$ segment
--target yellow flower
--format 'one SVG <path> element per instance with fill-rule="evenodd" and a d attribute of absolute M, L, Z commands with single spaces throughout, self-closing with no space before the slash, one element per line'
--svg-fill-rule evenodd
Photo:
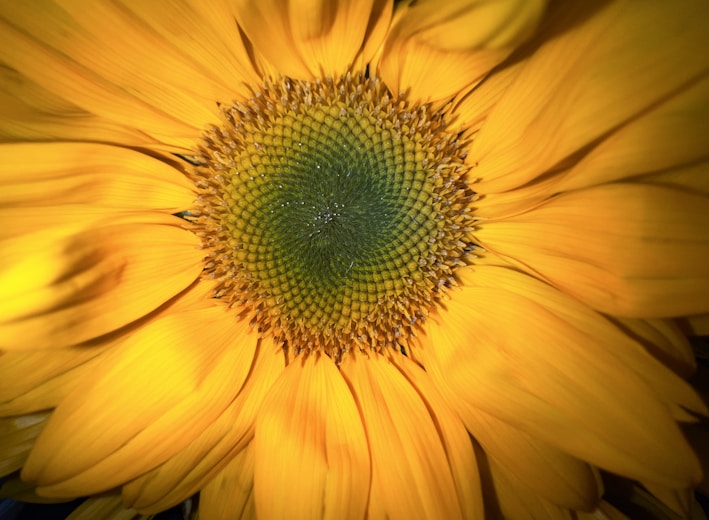
<path fill-rule="evenodd" d="M 41 496 L 58 500 L 104 494 L 81 505 L 77 518 L 124 518 L 161 511 L 200 493 L 199 518 L 622 518 L 604 497 L 603 481 L 611 473 L 640 483 L 670 508 L 685 514 L 703 471 L 680 426 L 708 413 L 705 405 L 686 380 L 696 368 L 687 334 L 708 334 L 709 298 L 709 54 L 706 1 L 636 0 L 596 2 L 384 0 L 59 1 L 3 2 L 0 12 L 0 196 L 3 219 L 0 272 L 0 471 L 16 473 Z M 21 498 L 18 480 L 9 480 L 3 492 Z"/>

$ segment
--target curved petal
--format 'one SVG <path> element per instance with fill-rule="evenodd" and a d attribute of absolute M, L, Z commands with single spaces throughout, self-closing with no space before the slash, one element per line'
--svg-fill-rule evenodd
<path fill-rule="evenodd" d="M 503 517 L 510 520 L 576 520 L 576 514 L 566 509 L 549 502 L 521 483 L 515 474 L 507 471 L 492 460 L 490 466 L 492 479 L 497 500 Z"/>
<path fill-rule="evenodd" d="M 65 520 L 147 520 L 147 518 L 133 510 L 125 509 L 121 501 L 120 496 L 110 495 L 107 496 L 93 497 L 86 500 L 73 511 Z"/>
<path fill-rule="evenodd" d="M 254 465 L 255 461 L 253 448 L 250 444 L 231 460 L 223 470 L 200 490 L 199 513 L 202 518 L 213 520 L 228 520 L 256 518 L 253 487 L 254 483 Z"/>
<path fill-rule="evenodd" d="M 209 124 L 218 122 L 217 101 L 229 102 L 239 91 L 226 88 L 220 76 L 222 69 L 216 71 L 205 68 L 203 63 L 194 61 L 194 52 L 184 52 L 186 45 L 175 37 L 165 38 L 166 30 L 153 26 L 160 18 L 139 3 L 131 7 L 107 2 L 89 2 L 66 1 L 60 4 L 45 2 L 41 9 L 24 4 L 6 2 L 0 12 L 0 59 L 26 77 L 87 111 L 129 127 L 138 127 L 156 139 L 176 147 L 190 149 L 201 130 Z M 190 24 L 204 23 L 199 13 L 188 9 Z M 235 23 L 230 34 L 223 38 L 233 44 L 240 38 Z M 165 6 L 162 10 L 163 20 L 175 6 Z M 210 32 L 213 27 L 201 26 L 199 32 Z M 191 24 L 189 31 L 193 35 L 196 27 Z M 232 69 L 241 69 L 237 63 Z"/>
<path fill-rule="evenodd" d="M 419 0 L 409 3 L 405 8 L 405 13 L 399 20 L 393 31 L 399 37 L 414 38 L 431 46 L 446 51 L 471 51 L 477 49 L 514 48 L 527 40 L 537 27 L 545 10 L 547 0 L 454 0 L 443 3 L 433 0 Z"/>
<path fill-rule="evenodd" d="M 609 317 L 612 321 L 618 324 L 620 328 L 626 331 L 628 335 L 643 345 L 643 347 L 666 366 L 672 369 L 683 378 L 689 378 L 694 372 L 696 368 L 696 362 L 692 348 L 687 338 L 678 325 L 672 320 L 664 320 L 660 319 L 652 320 L 614 317 Z"/>
<path fill-rule="evenodd" d="M 345 519 L 362 519 L 365 514 L 369 489 L 370 462 L 366 436 L 355 400 L 333 361 L 325 356 L 310 355 L 294 359 L 272 387 L 256 420 L 254 440 L 252 444 L 255 456 L 254 489 L 257 515 L 266 518 L 279 518 L 308 519 L 312 518 Z"/>
<path fill-rule="evenodd" d="M 92 114 L 23 76 L 11 68 L 0 65 L 0 112 L 3 116 L 0 120 L 0 142 L 27 141 L 49 141 L 53 140 L 107 142 L 131 146 L 155 149 L 165 149 L 164 145 L 132 126 L 128 127 Z"/>
<path fill-rule="evenodd" d="M 20 469 L 24 463 L 37 437 L 47 421 L 50 412 L 42 412 L 14 417 L 6 417 L 0 418 L 0 477 L 5 476 Z"/>
<path fill-rule="evenodd" d="M 124 212 L 153 210 L 169 213 L 175 213 L 188 209 L 196 198 L 192 185 L 182 173 L 167 163 L 126 148 L 99 144 L 79 143 L 19 143 L 2 145 L 0 157 L 0 218 L 12 219 L 13 225 L 4 227 L 0 234 L 2 238 L 24 235 L 45 228 L 80 222 L 88 226 L 93 221 Z"/>
<path fill-rule="evenodd" d="M 429 0 L 399 4 L 378 65 L 378 71 L 394 94 L 406 92 L 415 100 L 428 101 L 439 101 L 451 97 L 480 80 L 497 65 L 510 55 L 512 51 L 534 31 L 544 10 L 545 0 L 520 2 L 516 0 L 476 1 L 458 0 L 442 3 Z"/>
<path fill-rule="evenodd" d="M 345 356 L 341 365 L 341 371 L 356 398 L 365 428 L 370 449 L 372 473 L 367 517 L 401 519 L 421 517 L 454 519 L 463 518 L 450 465 L 447 459 L 443 444 L 430 413 L 414 388 L 389 360 L 381 355 L 371 352 L 367 358 L 363 353 Z"/>
<path fill-rule="evenodd" d="M 50 496 L 81 496 L 110 489 L 155 467 L 189 445 L 228 405 L 241 386 L 250 368 L 256 340 L 249 333 L 250 327 L 246 321 L 236 321 L 231 312 L 222 306 L 169 315 L 142 328 L 106 357 L 91 378 L 87 378 L 55 411 L 36 444 L 23 470 L 23 479 L 38 484 L 38 493 Z"/>
<path fill-rule="evenodd" d="M 0 355 L 0 374 L 4 383 L 1 387 L 0 415 L 5 416 L 17 415 L 36 412 L 56 407 L 82 380 L 93 372 L 107 350 L 103 348 L 80 347 L 69 349 L 58 349 L 35 351 L 20 351 L 6 352 Z"/>
<path fill-rule="evenodd" d="M 558 195 L 526 213 L 498 221 L 481 222 L 475 236 L 485 248 L 521 262 L 532 272 L 597 310 L 619 316 L 646 318 L 663 318 L 709 312 L 709 262 L 705 262 L 709 255 L 709 197 L 677 187 L 648 184 L 616 183 Z"/>
<path fill-rule="evenodd" d="M 195 438 L 188 448 L 181 451 L 159 466 L 122 487 L 123 496 L 126 504 L 145 513 L 156 513 L 180 503 L 198 491 L 221 472 L 232 459 L 248 446 L 253 437 L 255 417 L 261 408 L 266 394 L 284 369 L 284 357 L 281 349 L 268 340 L 263 339 L 258 342 L 256 355 L 248 377 L 241 390 L 225 410 Z"/>
<path fill-rule="evenodd" d="M 490 459 L 509 475 L 513 475 L 521 488 L 560 508 L 589 511 L 593 510 L 599 501 L 603 490 L 598 472 L 586 463 L 540 441 L 494 417 L 472 407 L 466 407 L 459 412 L 471 434 L 481 445 Z"/>
<path fill-rule="evenodd" d="M 475 457 L 474 449 L 469 436 L 460 418 L 447 403 L 429 375 L 418 365 L 407 357 L 393 353 L 391 358 L 418 393 L 422 400 L 426 403 L 441 438 L 456 486 L 459 504 L 464 518 L 476 519 L 485 517 L 480 479 L 480 475 Z"/>
<path fill-rule="evenodd" d="M 265 0 L 258 2 L 247 0 L 235 0 L 234 7 L 238 22 L 255 46 L 280 73 L 299 79 L 310 79 L 344 74 L 360 52 L 373 27 L 377 25 L 380 17 L 387 18 L 391 10 L 391 1 L 361 0 L 340 0 L 333 2 L 318 0 Z"/>
<path fill-rule="evenodd" d="M 68 225 L 64 228 L 52 228 L 4 241 L 0 271 L 0 347 L 7 350 L 57 348 L 77 344 L 116 330 L 148 314 L 193 283 L 202 270 L 203 253 L 200 249 L 200 240 L 182 227 L 183 221 L 175 217 L 157 214 L 137 214 L 111 220 L 106 225 L 80 230 L 81 224 Z"/>
<path fill-rule="evenodd" d="M 553 296 L 547 300 L 534 293 L 545 285 L 516 273 L 507 277 L 510 283 L 505 284 L 504 269 L 490 267 L 462 271 L 463 288 L 452 295 L 444 315 L 433 315 L 428 325 L 431 349 L 422 349 L 427 369 L 449 396 L 459 400 L 454 406 L 457 410 L 479 409 L 531 435 L 576 457 L 616 473 L 673 487 L 684 487 L 697 482 L 701 476 L 697 460 L 672 418 L 668 406 L 660 401 L 651 387 L 608 350 L 613 347 L 623 351 L 623 335 L 597 321 L 598 329 L 588 329 L 588 316 L 580 315 L 571 298 L 565 299 L 570 309 L 564 314 Z M 662 386 L 694 400 L 693 406 L 701 406 L 695 395 L 687 394 L 673 372 L 656 369 L 665 381 Z M 476 286 L 476 277 L 486 279 L 491 286 Z M 635 358 L 644 359 L 639 353 Z"/>
<path fill-rule="evenodd" d="M 681 91 L 709 70 L 709 55 L 696 51 L 709 45 L 709 35 L 703 22 L 709 15 L 709 6 L 702 0 L 691 0 L 679 3 L 656 0 L 641 2 L 626 0 L 604 3 L 558 3 L 552 23 L 540 35 L 542 43 L 526 60 L 516 80 L 493 111 L 473 144 L 468 160 L 481 180 L 475 190 L 481 193 L 498 193 L 528 184 L 532 180 L 561 165 L 574 154 L 622 125 Z"/>
<path fill-rule="evenodd" d="M 677 184 L 692 189 L 700 182 L 706 192 L 709 182 L 709 149 L 706 143 L 706 137 L 709 133 L 709 74 L 677 91 L 668 99 L 625 125 L 604 139 L 555 184 L 555 191 L 568 191 L 655 173 L 664 173 L 662 177 L 643 178 L 643 182 L 669 183 L 674 176 Z M 693 172 L 694 166 L 699 166 L 700 170 Z"/>

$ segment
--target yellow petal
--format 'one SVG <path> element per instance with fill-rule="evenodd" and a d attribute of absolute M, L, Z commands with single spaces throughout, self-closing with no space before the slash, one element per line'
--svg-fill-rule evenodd
<path fill-rule="evenodd" d="M 468 135 L 474 135 L 483 125 L 491 110 L 500 100 L 516 76 L 520 68 L 520 64 L 516 63 L 502 67 L 486 77 L 469 92 L 464 95 L 456 104 L 453 111 L 454 117 L 450 124 L 450 128 L 458 129 Z M 470 175 L 475 175 L 473 170 Z"/>
<path fill-rule="evenodd" d="M 227 520 L 255 518 L 253 493 L 254 477 L 254 450 L 250 444 L 236 456 L 222 471 L 200 490 L 199 511 L 201 517 L 210 520 Z"/>
<path fill-rule="evenodd" d="M 389 360 L 378 354 L 370 353 L 368 357 L 361 353 L 346 356 L 341 365 L 341 371 L 356 398 L 364 424 L 370 448 L 372 471 L 368 511 L 368 518 L 462 518 L 462 513 L 457 497 L 455 484 L 442 442 L 430 413 L 414 388 Z"/>
<path fill-rule="evenodd" d="M 132 127 L 127 127 L 99 117 L 63 99 L 59 96 L 24 77 L 16 71 L 8 67 L 0 67 L 0 112 L 4 115 L 0 120 L 0 141 L 43 141 L 60 140 L 86 141 L 89 135 L 92 141 L 117 143 L 129 146 L 157 149 L 166 149 L 158 141 Z"/>
<path fill-rule="evenodd" d="M 538 34 L 542 43 L 526 60 L 516 80 L 491 114 L 472 147 L 468 160 L 482 180 L 475 188 L 480 193 L 500 192 L 524 185 L 553 168 L 586 146 L 671 96 L 709 69 L 709 55 L 696 51 L 709 45 L 709 35 L 703 22 L 709 15 L 709 6 L 703 0 L 690 0 L 680 4 L 658 0 L 639 2 L 628 0 L 606 3 L 563 3 L 555 5 L 551 24 Z"/>
<path fill-rule="evenodd" d="M 491 474 L 497 500 L 503 518 L 513 520 L 535 520 L 539 519 L 550 520 L 576 520 L 570 511 L 553 504 L 538 495 L 522 484 L 515 474 L 504 470 L 493 461 L 489 462 Z"/>
<path fill-rule="evenodd" d="M 546 0 L 454 0 L 443 3 L 432 0 L 420 0 L 409 4 L 394 31 L 399 31 L 397 37 L 415 38 L 433 47 L 446 51 L 471 51 L 477 49 L 513 48 L 527 40 L 536 28 L 546 7 Z"/>
<path fill-rule="evenodd" d="M 326 518 L 362 518 L 365 514 L 369 486 L 370 462 L 365 433 L 355 400 L 331 358 L 311 355 L 294 359 L 272 387 L 257 417 L 253 447 L 255 459 L 255 499 L 257 515 L 267 518 L 291 518 L 295 519 Z"/>
<path fill-rule="evenodd" d="M 13 225 L 4 228 L 0 236 L 4 238 L 26 234 L 48 227 L 79 221 L 87 225 L 92 221 L 121 212 L 147 210 L 159 210 L 170 214 L 189 209 L 195 198 L 193 187 L 183 174 L 164 162 L 126 148 L 86 143 L 22 143 L 2 145 L 0 159 L 0 217 L 13 220 Z"/>
<path fill-rule="evenodd" d="M 178 504 L 198 491 L 225 468 L 227 464 L 243 450 L 253 438 L 255 416 L 261 408 L 265 395 L 284 368 L 283 350 L 264 338 L 258 344 L 258 350 L 248 378 L 240 392 L 224 411 L 185 449 L 176 454 L 169 460 L 123 487 L 123 496 L 127 505 L 146 513 L 155 513 Z"/>
<path fill-rule="evenodd" d="M 696 368 L 696 363 L 691 346 L 687 338 L 678 325 L 672 320 L 648 320 L 613 317 L 611 319 L 623 329 L 628 331 L 630 335 L 642 343 L 646 350 L 668 367 L 684 378 L 689 378 L 694 372 Z M 636 365 L 638 372 L 641 369 Z"/>
<path fill-rule="evenodd" d="M 593 510 L 599 501 L 602 493 L 599 476 L 596 470 L 587 464 L 563 452 L 540 441 L 494 417 L 472 407 L 461 408 L 461 416 L 471 434 L 480 443 L 488 457 L 502 468 L 506 474 L 514 475 L 520 486 L 552 504 L 562 508 L 589 511 Z"/>
<path fill-rule="evenodd" d="M 69 2 L 63 7 L 46 3 L 41 10 L 27 5 L 7 2 L 0 16 L 0 60 L 41 86 L 57 94 L 81 108 L 122 125 L 139 128 L 161 142 L 189 150 L 203 127 L 218 120 L 216 102 L 224 90 L 181 54 L 180 50 L 151 30 L 128 10 L 110 3 L 98 2 L 91 3 Z"/>
<path fill-rule="evenodd" d="M 4 476 L 20 469 L 24 463 L 36 439 L 49 416 L 49 412 L 43 412 L 14 417 L 6 417 L 0 418 L 0 476 Z"/>
<path fill-rule="evenodd" d="M 709 134 L 709 77 L 705 77 L 674 92 L 670 98 L 648 112 L 639 116 L 607 137 L 559 180 L 555 187 L 556 191 L 567 191 L 663 171 L 662 177 L 643 178 L 643 182 L 668 183 L 675 177 L 675 184 L 688 187 L 703 186 L 705 194 L 709 186 L 707 158 L 708 152 L 705 136 Z"/>
<path fill-rule="evenodd" d="M 629 317 L 660 318 L 709 312 L 709 262 L 709 214 L 706 210 L 709 197 L 668 186 L 616 183 L 563 194 L 524 214 L 496 222 L 483 222 L 475 235 L 484 247 L 499 254 L 515 259 L 565 292 L 606 313 Z"/>
<path fill-rule="evenodd" d="M 248 0 L 238 0 L 233 3 L 238 22 L 257 50 L 264 55 L 275 68 L 283 74 L 300 79 L 310 79 L 323 76 L 336 76 L 344 73 L 353 62 L 365 43 L 365 37 L 373 34 L 367 30 L 377 25 L 380 17 L 386 18 L 391 11 L 391 2 L 368 0 L 341 0 L 334 2 L 319 0 L 290 0 L 286 2 L 275 0 L 266 0 L 255 3 Z"/>
<path fill-rule="evenodd" d="M 525 2 L 499 0 L 494 2 L 458 0 L 442 3 L 431 0 L 399 4 L 390 33 L 385 44 L 378 71 L 393 93 L 408 92 L 413 99 L 427 101 L 437 101 L 449 98 L 480 80 L 498 64 L 504 60 L 535 28 L 542 14 L 545 2 L 536 0 Z"/>
<path fill-rule="evenodd" d="M 582 314 L 578 321 L 560 312 L 554 304 L 547 307 L 544 300 L 529 290 L 522 274 L 514 278 L 522 285 L 518 291 L 500 287 L 475 287 L 475 277 L 482 269 L 462 271 L 464 287 L 453 295 L 444 314 L 429 321 L 430 348 L 424 351 L 425 365 L 438 384 L 461 401 L 455 407 L 460 413 L 467 408 L 477 408 L 545 442 L 592 464 L 632 478 L 641 478 L 673 487 L 683 487 L 698 482 L 700 473 L 696 458 L 671 416 L 667 406 L 658 400 L 652 389 L 608 350 L 623 337 L 611 328 L 589 331 L 585 329 L 587 321 Z M 676 375 L 665 369 L 666 386 L 682 387 L 673 382 Z M 505 277 L 493 276 L 495 268 L 488 267 L 489 282 Z M 572 314 L 576 312 L 569 298 Z"/>
<path fill-rule="evenodd" d="M 431 379 L 420 366 L 403 355 L 394 354 L 391 358 L 426 403 L 441 438 L 455 483 L 463 518 L 484 518 L 483 501 L 478 467 L 472 443 L 460 417 L 453 411 Z"/>
<path fill-rule="evenodd" d="M 88 379 L 59 405 L 35 446 L 23 470 L 23 479 L 39 484 L 38 492 L 51 496 L 80 496 L 110 489 L 157 466 L 185 447 L 227 407 L 240 388 L 249 370 L 256 340 L 250 335 L 248 322 L 236 320 L 230 311 L 216 307 L 166 316 L 143 328 L 105 358 L 93 377 Z"/>
<path fill-rule="evenodd" d="M 474 286 L 503 289 L 533 300 L 542 305 L 561 319 L 573 325 L 590 337 L 607 338 L 595 345 L 594 351 L 598 359 L 607 359 L 609 363 L 619 363 L 654 390 L 657 398 L 664 402 L 675 418 L 686 418 L 686 411 L 706 415 L 709 411 L 689 384 L 661 362 L 663 358 L 658 350 L 665 344 L 665 348 L 684 348 L 666 346 L 668 340 L 679 342 L 677 330 L 659 320 L 647 320 L 644 328 L 638 320 L 607 319 L 575 300 L 534 278 L 522 275 L 510 269 L 490 266 L 463 273 L 465 280 Z M 652 336 L 647 329 L 651 323 L 654 330 Z M 654 341 L 648 345 L 650 337 Z"/>
<path fill-rule="evenodd" d="M 0 269 L 0 308 L 2 312 L 0 328 L 0 346 L 6 350 L 56 348 L 76 344 L 113 331 L 149 313 L 189 286 L 201 272 L 203 253 L 199 250 L 200 242 L 196 236 L 181 228 L 183 221 L 175 217 L 156 214 L 138 214 L 122 219 L 115 218 L 108 224 L 72 234 L 76 229 L 51 228 L 3 242 L 2 265 Z"/>

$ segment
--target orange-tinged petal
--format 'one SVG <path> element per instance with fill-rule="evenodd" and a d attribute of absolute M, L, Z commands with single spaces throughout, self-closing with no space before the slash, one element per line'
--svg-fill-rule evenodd
<path fill-rule="evenodd" d="M 142 328 L 104 359 L 93 377 L 89 378 L 59 405 L 38 440 L 23 470 L 23 478 L 38 485 L 40 493 L 52 496 L 80 496 L 110 489 L 155 467 L 185 447 L 225 409 L 239 390 L 248 372 L 255 347 L 255 338 L 249 334 L 250 327 L 246 321 L 236 321 L 231 312 L 221 306 L 169 315 Z M 117 424 L 115 416 L 123 417 Z"/>
<path fill-rule="evenodd" d="M 707 162 L 709 155 L 706 139 L 709 131 L 709 75 L 685 86 L 646 114 L 642 114 L 607 137 L 595 147 L 554 186 L 557 191 L 567 191 L 659 172 L 663 172 L 662 177 L 642 178 L 642 182 L 667 183 L 675 177 L 675 184 L 689 188 L 702 187 L 705 194 L 709 185 L 709 166 Z"/>
<path fill-rule="evenodd" d="M 704 336 L 709 335 L 709 313 L 705 314 L 700 314 L 689 316 L 682 320 L 683 327 L 692 335 L 697 336 Z"/>
<path fill-rule="evenodd" d="M 393 353 L 392 360 L 416 390 L 427 405 L 442 441 L 455 483 L 459 502 L 463 518 L 484 518 L 484 511 L 480 477 L 474 450 L 470 438 L 460 418 L 447 403 L 432 380 L 421 367 L 407 357 Z"/>
<path fill-rule="evenodd" d="M 6 417 L 0 418 L 0 476 L 4 476 L 20 469 L 24 463 L 36 439 L 47 420 L 50 412 L 42 412 L 14 417 Z"/>
<path fill-rule="evenodd" d="M 281 348 L 275 346 L 270 339 L 259 340 L 256 356 L 248 378 L 240 392 L 230 404 L 189 446 L 161 465 L 123 486 L 123 496 L 127 505 L 146 513 L 155 513 L 178 504 L 198 491 L 225 468 L 227 464 L 249 444 L 253 438 L 255 417 L 261 408 L 265 396 L 284 368 L 284 358 Z"/>
<path fill-rule="evenodd" d="M 0 347 L 6 350 L 56 348 L 77 344 L 118 329 L 146 315 L 189 286 L 202 271 L 202 254 L 198 237 L 181 228 L 183 221 L 175 217 L 157 214 L 137 214 L 129 217 L 112 219 L 105 225 L 78 232 L 75 227 L 46 229 L 29 235 L 4 241 L 0 277 L 0 306 L 2 313 L 0 328 Z"/>
<path fill-rule="evenodd" d="M 498 221 L 481 223 L 475 235 L 485 248 L 523 263 L 532 272 L 546 279 L 563 291 L 608 314 L 644 318 L 661 318 L 709 312 L 709 262 L 705 262 L 709 254 L 709 197 L 677 187 L 646 184 L 616 183 L 563 194 L 526 213 Z"/>
<path fill-rule="evenodd" d="M 218 474 L 200 490 L 199 511 L 200 517 L 212 520 L 227 520 L 256 518 L 254 507 L 255 503 L 253 498 L 254 472 L 254 449 L 250 445 L 243 450 Z"/>
<path fill-rule="evenodd" d="M 527 40 L 537 27 L 546 6 L 546 0 L 454 0 L 443 3 L 432 0 L 419 0 L 409 4 L 394 30 L 398 37 L 415 38 L 422 42 L 445 51 L 470 51 L 489 48 L 513 48 Z"/>
<path fill-rule="evenodd" d="M 646 350 L 668 367 L 673 369 L 677 373 L 684 378 L 689 378 L 694 372 L 696 364 L 692 348 L 687 338 L 675 321 L 658 319 L 639 319 L 612 317 L 612 321 L 618 324 L 620 328 L 627 330 L 629 335 L 641 343 Z M 637 371 L 642 371 L 638 366 Z M 649 377 L 650 381 L 654 379 Z"/>
<path fill-rule="evenodd" d="M 506 0 L 492 2 L 456 0 L 442 4 L 434 1 L 411 2 L 399 4 L 378 65 L 379 73 L 390 88 L 396 93 L 408 92 L 413 99 L 427 101 L 446 100 L 479 81 L 497 65 L 510 55 L 514 48 L 530 34 L 536 26 L 543 11 L 544 1 L 519 2 Z"/>
<path fill-rule="evenodd" d="M 109 496 L 93 497 L 88 499 L 76 508 L 67 518 L 67 520 L 148 520 L 134 510 L 126 509 L 121 502 L 120 496 L 108 495 Z"/>
<path fill-rule="evenodd" d="M 238 22 L 257 50 L 281 73 L 297 79 L 311 79 L 317 77 L 343 74 L 353 62 L 365 43 L 365 37 L 371 35 L 370 29 L 377 24 L 379 16 L 386 18 L 391 11 L 390 7 L 382 7 L 392 2 L 383 3 L 372 0 L 340 0 L 333 2 L 318 0 L 289 0 L 285 2 L 274 0 L 266 0 L 256 3 L 245 0 L 235 0 L 234 5 Z"/>
<path fill-rule="evenodd" d="M 490 461 L 490 468 L 496 496 L 502 515 L 505 519 L 516 520 L 575 520 L 575 515 L 567 509 L 558 506 L 544 499 L 522 484 L 515 474 L 504 470 L 493 461 Z"/>
<path fill-rule="evenodd" d="M 462 513 L 457 497 L 455 484 L 442 442 L 430 413 L 414 387 L 390 361 L 377 353 L 369 353 L 368 357 L 361 353 L 345 356 L 341 365 L 341 371 L 356 398 L 364 424 L 370 449 L 372 469 L 372 476 L 368 508 L 368 518 L 462 518 Z"/>
<path fill-rule="evenodd" d="M 255 457 L 254 477 L 256 510 L 258 515 L 267 518 L 291 518 L 295 519 L 324 518 L 362 518 L 365 514 L 369 485 L 370 463 L 366 436 L 355 400 L 333 361 L 325 356 L 311 355 L 294 359 L 274 384 L 257 416 L 253 446 Z"/>
<path fill-rule="evenodd" d="M 640 478 L 674 487 L 682 487 L 696 483 L 701 478 L 697 460 L 672 418 L 669 409 L 639 377 L 604 348 L 622 336 L 609 329 L 589 332 L 584 330 L 583 315 L 578 323 L 523 289 L 519 292 L 499 287 L 475 287 L 475 276 L 480 269 L 461 272 L 466 281 L 462 289 L 453 294 L 444 314 L 431 320 L 428 327 L 431 348 L 423 351 L 427 369 L 446 392 L 460 401 L 455 407 L 462 414 L 466 408 L 478 408 L 545 442 L 592 464 L 632 478 Z M 670 381 L 676 376 L 667 369 L 664 377 Z M 442 349 L 434 348 L 439 344 L 456 346 Z"/>
<path fill-rule="evenodd" d="M 454 116 L 449 128 L 458 129 L 468 135 L 473 135 L 481 128 L 493 107 L 498 103 L 516 76 L 521 66 L 518 62 L 502 67 L 486 77 L 456 103 L 453 112 Z M 470 174 L 474 176 L 474 170 Z"/>
<path fill-rule="evenodd" d="M 460 414 L 472 436 L 478 441 L 491 461 L 498 465 L 509 475 L 513 475 L 520 486 L 550 503 L 562 508 L 589 511 L 593 510 L 599 501 L 603 490 L 596 470 L 587 464 L 545 443 L 474 407 L 465 406 L 461 410 Z"/>
<path fill-rule="evenodd" d="M 578 151 L 671 96 L 709 70 L 709 55 L 696 51 L 709 45 L 709 35 L 703 22 L 709 15 L 709 6 L 702 0 L 690 0 L 680 3 L 652 0 L 641 2 L 627 0 L 607 3 L 560 3 L 552 10 L 554 17 L 549 27 L 539 33 L 541 43 L 527 59 L 515 81 L 495 108 L 477 137 L 468 159 L 482 181 L 475 188 L 480 193 L 501 192 L 525 185 L 549 170 L 556 168 Z"/>

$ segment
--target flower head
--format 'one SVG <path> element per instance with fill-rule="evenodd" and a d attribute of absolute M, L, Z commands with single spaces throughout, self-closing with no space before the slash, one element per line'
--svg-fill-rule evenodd
<path fill-rule="evenodd" d="M 709 411 L 687 380 L 696 367 L 687 335 L 706 333 L 709 312 L 709 220 L 707 187 L 709 60 L 702 2 L 386 1 L 45 2 L 42 7 L 6 2 L 0 7 L 0 193 L 7 224 L 0 236 L 0 469 L 14 473 L 33 490 L 19 496 L 17 477 L 5 486 L 5 495 L 59 499 L 97 495 L 82 506 L 83 515 L 153 514 L 199 495 L 199 518 L 608 518 L 618 514 L 603 486 L 617 476 L 643 485 L 656 502 L 687 514 L 689 492 L 703 479 L 699 460 L 681 425 L 696 422 Z"/>

